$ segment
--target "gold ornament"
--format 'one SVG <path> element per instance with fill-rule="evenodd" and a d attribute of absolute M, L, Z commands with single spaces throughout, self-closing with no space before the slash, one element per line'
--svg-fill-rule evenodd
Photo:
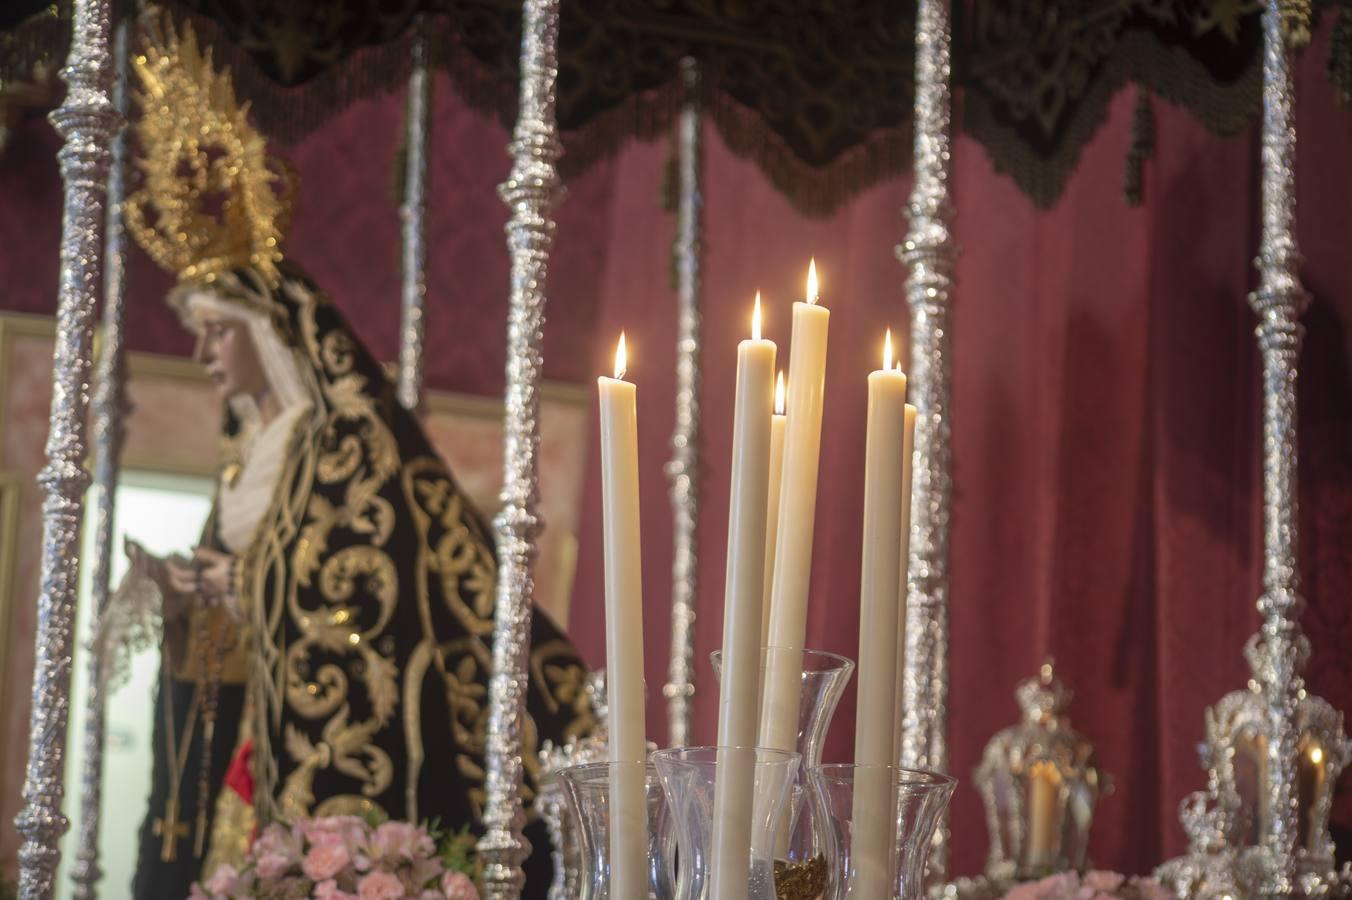
<path fill-rule="evenodd" d="M 280 244 L 289 214 L 291 178 L 282 161 L 267 154 L 266 139 L 248 123 L 248 104 L 238 104 L 227 67 L 215 72 L 210 49 L 201 49 L 190 23 L 177 32 L 168 16 L 148 15 L 142 51 L 132 61 L 140 85 L 135 95 L 142 114 L 136 128 L 142 154 L 137 161 L 144 183 L 124 203 L 125 222 L 137 241 L 160 266 L 178 275 L 180 281 L 209 281 L 237 267 L 252 266 L 274 287 L 279 281 Z"/>

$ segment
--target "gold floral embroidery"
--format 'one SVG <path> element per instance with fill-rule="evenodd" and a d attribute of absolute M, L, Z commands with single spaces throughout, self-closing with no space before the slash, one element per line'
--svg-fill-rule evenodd
<path fill-rule="evenodd" d="M 349 434 L 342 437 L 334 450 L 324 453 L 319 457 L 317 471 L 321 480 L 325 483 L 338 483 L 351 478 L 363 461 L 362 443 L 356 435 Z"/>
<path fill-rule="evenodd" d="M 450 745 L 433 748 L 463 779 L 472 809 L 483 809 L 484 771 L 496 566 L 485 526 L 434 455 L 406 459 L 357 359 L 357 349 L 341 331 L 321 328 L 314 316 L 328 307 L 322 298 L 285 282 L 301 308 L 297 328 L 318 377 L 319 416 L 310 421 L 282 482 L 271 522 L 240 564 L 258 632 L 254 689 L 268 734 L 256 746 L 261 791 L 275 794 L 280 815 L 290 817 L 402 806 L 401 815 L 412 819 L 435 811 L 417 809 L 426 752 L 425 735 L 449 733 Z M 591 730 L 584 674 L 565 641 L 552 641 L 532 653 L 532 709 L 539 699 L 571 734 Z M 523 728 L 524 797 L 528 810 L 538 772 L 536 724 L 528 715 Z M 389 755 L 400 738 L 391 729 L 403 730 L 402 760 Z M 321 796 L 339 792 L 316 806 L 316 785 Z M 423 707 L 437 693 L 436 709 Z"/>
<path fill-rule="evenodd" d="M 404 709 L 403 713 L 407 762 L 405 793 L 406 815 L 410 821 L 417 821 L 417 804 L 418 785 L 425 756 L 422 737 L 421 701 L 424 679 L 436 652 L 430 639 L 425 638 L 411 654 L 404 673 Z"/>
<path fill-rule="evenodd" d="M 343 610 L 350 612 L 350 619 L 341 619 L 337 625 L 348 625 L 348 633 L 367 640 L 381 633 L 394 613 L 399 588 L 397 571 L 390 556 L 380 549 L 363 544 L 344 548 L 331 555 L 323 564 L 320 571 L 319 586 L 324 599 L 337 607 L 351 599 L 358 589 L 358 579 L 362 580 L 362 594 L 374 597 L 379 603 L 378 617 L 374 623 L 362 629 L 360 620 L 366 618 L 367 610 L 343 606 Z M 349 637 L 350 642 L 355 646 L 358 641 Z"/>
<path fill-rule="evenodd" d="M 571 645 L 561 639 L 532 648 L 530 668 L 534 683 L 547 707 L 556 713 L 565 703 L 571 715 L 565 728 L 564 738 L 585 737 L 594 730 L 596 723 L 587 686 L 589 672 L 578 659 Z"/>
<path fill-rule="evenodd" d="M 314 816 L 319 817 L 347 815 L 359 817 L 368 821 L 373 818 L 386 819 L 388 815 L 382 806 L 368 798 L 347 794 L 333 796 L 323 801 L 315 808 Z"/>
<path fill-rule="evenodd" d="M 445 690 L 453 739 L 459 747 L 477 754 L 483 751 L 485 741 L 487 714 L 485 703 L 487 696 L 487 674 L 491 668 L 491 651 L 473 636 L 446 642 L 438 648 L 444 679 Z"/>
<path fill-rule="evenodd" d="M 352 341 L 346 333 L 341 331 L 330 331 L 323 339 L 321 345 L 321 357 L 328 372 L 336 376 L 344 375 L 351 371 L 354 363 L 354 358 Z"/>
<path fill-rule="evenodd" d="M 295 643 L 288 649 L 286 660 L 286 700 L 304 718 L 317 719 L 332 714 L 348 697 L 348 679 L 341 666 L 329 663 L 321 666 L 307 678 L 309 652 L 313 644 L 310 640 Z"/>

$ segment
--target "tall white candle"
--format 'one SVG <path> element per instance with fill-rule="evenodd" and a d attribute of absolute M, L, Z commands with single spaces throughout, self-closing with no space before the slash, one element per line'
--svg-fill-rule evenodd
<path fill-rule="evenodd" d="M 892 764 L 896 699 L 896 656 L 898 632 L 901 514 L 906 378 L 900 371 L 893 370 L 890 329 L 885 340 L 882 368 L 868 375 L 868 405 L 866 438 L 858 661 L 859 675 L 856 718 L 855 761 L 859 767 L 877 767 Z M 883 897 L 890 878 L 895 811 L 894 794 L 887 779 L 871 779 L 863 769 L 856 770 L 852 811 L 856 864 L 851 884 L 854 897 Z"/>
<path fill-rule="evenodd" d="M 719 710 L 718 741 L 721 746 L 755 746 L 756 735 L 755 715 L 760 664 L 761 610 L 763 601 L 764 565 L 774 367 L 777 346 L 760 336 L 760 299 L 757 295 L 753 316 L 752 338 L 739 343 L 734 414 L 724 616 L 722 668 Z"/>
<path fill-rule="evenodd" d="M 904 467 L 906 376 L 893 368 L 890 329 L 885 339 L 883 368 L 868 375 L 868 404 L 866 432 L 858 658 L 858 687 L 854 762 L 859 765 L 887 765 L 896 761 L 892 759 L 896 688 L 895 684 L 901 567 L 901 522 Z"/>
<path fill-rule="evenodd" d="M 903 710 L 901 706 L 905 648 L 905 624 L 909 579 L 909 555 L 911 527 L 914 440 L 917 412 L 915 405 L 907 403 L 905 407 L 904 434 L 902 453 L 901 510 L 901 528 L 900 547 L 896 666 L 894 680 L 894 731 L 892 764 L 900 765 Z"/>
<path fill-rule="evenodd" d="M 772 393 L 776 347 L 771 341 L 761 339 L 759 293 L 752 316 L 752 338 L 739 343 L 734 414 L 722 657 L 718 734 L 719 747 L 749 748 L 755 746 L 760 670 L 761 611 L 763 588 Z M 712 900 L 731 900 L 747 896 L 754 783 L 754 758 L 747 753 L 720 750 L 715 785 L 714 846 L 711 860 Z"/>
<path fill-rule="evenodd" d="M 770 645 L 800 652 L 804 646 L 815 512 L 829 317 L 829 310 L 817 303 L 818 296 L 815 262 L 810 264 L 806 301 L 794 303 L 788 391 L 788 411 L 771 606 Z M 780 750 L 795 750 L 800 699 L 802 666 L 796 652 L 768 655 L 759 745 Z"/>
<path fill-rule="evenodd" d="M 787 418 L 785 414 L 786 404 L 784 374 L 781 369 L 776 377 L 774 413 L 771 420 L 767 520 L 764 567 L 761 646 L 769 645 L 770 613 L 781 488 L 783 461 L 784 437 Z"/>
<path fill-rule="evenodd" d="M 609 761 L 617 763 L 640 764 L 646 760 L 641 579 L 641 558 L 635 385 L 622 379 L 627 364 L 623 333 L 616 351 L 615 378 L 598 377 L 601 437 L 607 669 L 607 693 L 610 712 Z M 625 898 L 646 896 L 646 803 L 640 767 L 635 765 L 613 771 L 611 779 L 611 832 L 612 896 Z"/>

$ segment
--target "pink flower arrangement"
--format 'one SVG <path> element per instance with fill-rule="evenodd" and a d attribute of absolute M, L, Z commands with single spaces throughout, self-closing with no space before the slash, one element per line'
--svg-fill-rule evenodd
<path fill-rule="evenodd" d="M 1082 876 L 1075 872 L 1062 872 L 1037 881 L 1018 885 L 1004 895 L 1004 900 L 1174 900 L 1174 894 L 1150 878 L 1130 877 L 1117 873 L 1102 871 L 1090 871 Z"/>
<path fill-rule="evenodd" d="M 203 882 L 193 885 L 189 900 L 243 900 L 247 898 L 285 898 L 325 900 L 480 900 L 473 878 L 463 869 L 474 870 L 465 848 L 473 841 L 466 832 L 452 836 L 443 848 L 427 827 L 391 820 L 373 826 L 352 815 L 312 819 L 291 825 L 271 824 L 258 836 L 242 869 L 222 864 Z"/>

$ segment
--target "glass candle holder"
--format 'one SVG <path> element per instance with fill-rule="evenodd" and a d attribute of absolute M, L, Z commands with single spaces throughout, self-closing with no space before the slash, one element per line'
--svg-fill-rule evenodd
<path fill-rule="evenodd" d="M 560 772 L 579 844 L 581 869 L 576 880 L 579 900 L 674 900 L 672 881 L 674 843 L 666 796 L 653 764 L 605 762 L 568 767 Z M 641 792 L 646 823 L 636 834 L 630 814 L 622 814 L 617 799 L 624 791 Z M 640 849 L 625 872 L 622 858 L 636 847 Z"/>
<path fill-rule="evenodd" d="M 829 875 L 824 900 L 919 900 L 924 897 L 925 869 L 938 819 L 948 805 L 956 785 L 956 779 L 933 772 L 889 766 L 857 766 L 849 763 L 814 766 L 810 774 L 818 820 L 826 825 Z M 879 833 L 889 819 L 896 825 L 891 835 Z M 881 820 L 878 801 L 886 801 Z"/>
<path fill-rule="evenodd" d="M 775 843 L 781 829 L 786 805 L 799 765 L 798 753 L 757 748 L 698 747 L 661 750 L 652 755 L 675 827 L 677 867 L 675 900 L 775 900 Z M 720 807 L 716 794 L 719 775 L 750 779 L 750 805 L 737 816 Z M 749 832 L 732 842 L 722 833 L 730 820 L 744 823 Z M 726 853 L 727 847 L 741 847 L 746 856 Z M 725 818 L 721 827 L 716 810 Z"/>
<path fill-rule="evenodd" d="M 808 771 L 820 763 L 824 741 L 833 716 L 845 687 L 855 667 L 854 662 L 844 656 L 822 651 L 769 647 L 762 650 L 761 668 L 762 684 L 767 666 L 771 663 L 790 663 L 802 671 L 800 699 L 795 749 L 801 758 L 791 790 L 784 829 L 775 855 L 781 864 L 782 876 L 804 886 L 800 896 L 817 897 L 821 891 L 812 892 L 812 886 L 824 884 L 826 871 L 826 851 L 822 829 L 816 819 L 814 804 L 810 802 Z M 710 654 L 716 677 L 722 678 L 721 649 Z"/>

